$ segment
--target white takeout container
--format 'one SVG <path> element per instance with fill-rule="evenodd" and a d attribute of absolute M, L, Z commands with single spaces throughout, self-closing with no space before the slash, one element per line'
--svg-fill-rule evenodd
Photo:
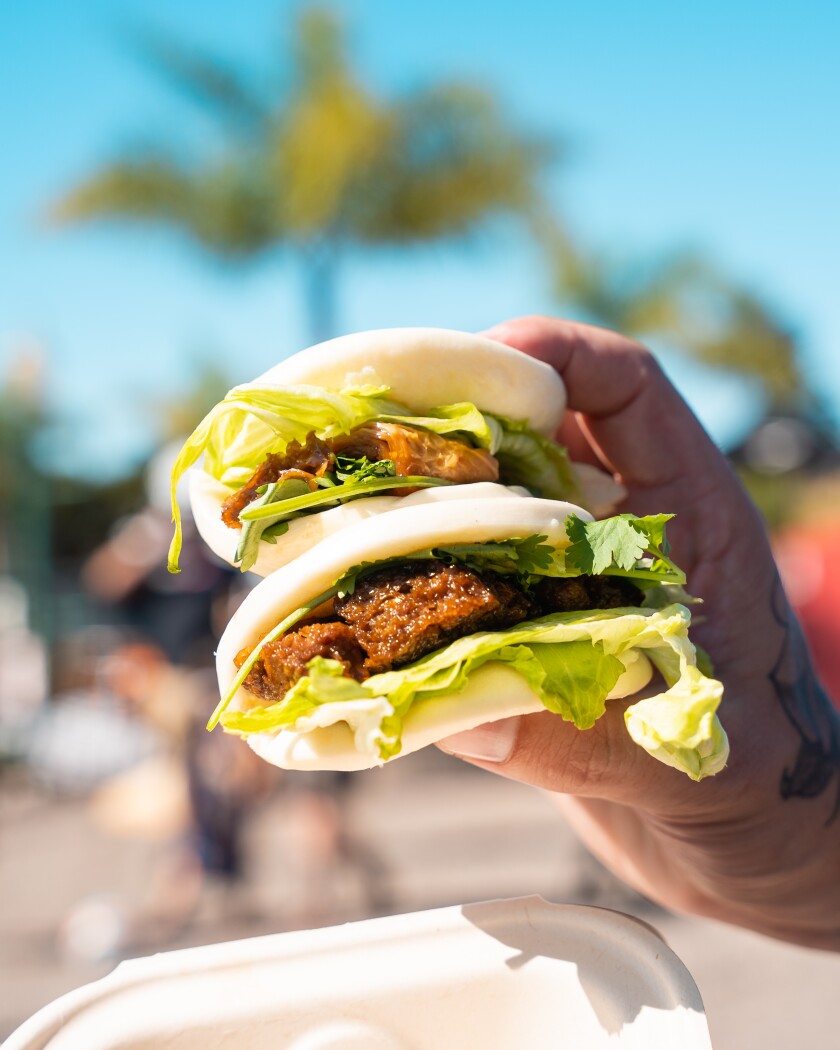
<path fill-rule="evenodd" d="M 236 1047 L 251 1050 L 542 1050 L 711 1050 L 701 997 L 687 969 L 651 928 L 630 917 L 597 908 L 553 904 L 531 897 L 447 908 L 177 951 L 121 963 L 110 976 L 65 995 L 38 1012 L 7 1039 L 4 1050 L 219 1050 Z"/>

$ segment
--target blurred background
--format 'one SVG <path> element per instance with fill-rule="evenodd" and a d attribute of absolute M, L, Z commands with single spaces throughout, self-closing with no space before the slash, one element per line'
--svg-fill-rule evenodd
<path fill-rule="evenodd" d="M 0 6 L 3 164 L 0 179 L 0 1038 L 57 994 L 108 972 L 120 958 L 182 946 L 525 892 L 618 908 L 653 920 L 690 966 L 706 999 L 717 1046 L 789 1046 L 804 1024 L 828 1025 L 839 960 L 665 915 L 620 887 L 581 851 L 544 796 L 469 769 L 435 751 L 362 776 L 281 774 L 203 723 L 215 703 L 214 640 L 249 584 L 205 552 L 188 527 L 181 575 L 166 575 L 168 468 L 179 442 L 224 391 L 317 339 L 365 328 L 426 324 L 474 331 L 523 312 L 562 314 L 610 326 L 647 342 L 740 473 L 766 516 L 787 585 L 829 690 L 840 698 L 840 301 L 837 290 L 840 72 L 836 59 L 840 14 L 835 4 L 703 4 L 443 4 L 354 0 L 323 7 L 263 0 L 240 3 L 149 0 L 37 0 Z"/>

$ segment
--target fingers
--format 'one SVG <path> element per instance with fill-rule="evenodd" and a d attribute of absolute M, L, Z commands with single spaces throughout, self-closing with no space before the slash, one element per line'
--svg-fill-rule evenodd
<path fill-rule="evenodd" d="M 575 412 L 569 411 L 564 415 L 560 428 L 554 436 L 556 441 L 566 448 L 571 459 L 575 463 L 585 463 L 601 469 L 610 469 L 609 465 L 605 462 L 586 431 L 580 417 Z"/>
<path fill-rule="evenodd" d="M 720 461 L 720 456 L 703 429 L 649 352 L 638 344 L 615 333 L 583 324 L 547 318 L 533 317 L 509 321 L 485 333 L 553 366 L 562 377 L 566 385 L 569 409 L 583 416 L 577 426 L 589 440 L 598 455 L 627 484 L 646 487 L 666 486 L 690 473 L 706 470 Z"/>

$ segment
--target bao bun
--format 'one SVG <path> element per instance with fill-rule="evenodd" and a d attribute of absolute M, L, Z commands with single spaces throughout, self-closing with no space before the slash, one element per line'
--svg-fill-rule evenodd
<path fill-rule="evenodd" d="M 242 603 L 221 638 L 217 655 L 217 672 L 221 694 L 225 696 L 236 675 L 234 658 L 241 649 L 252 646 L 289 614 L 326 589 L 353 565 L 405 555 L 427 548 L 462 543 L 495 541 L 539 535 L 558 548 L 567 544 L 564 520 L 573 513 L 590 520 L 585 510 L 568 503 L 516 496 L 479 502 L 464 500 L 407 507 L 346 527 L 339 536 L 322 542 L 259 584 Z M 457 694 L 414 703 L 404 722 L 401 756 L 414 751 L 453 733 L 504 717 L 545 710 L 520 674 L 502 664 L 490 662 L 471 674 L 466 688 Z M 357 750 L 351 729 L 341 721 L 304 733 L 289 730 L 248 736 L 247 743 L 264 759 L 283 768 L 349 770 L 368 768 L 378 762 Z M 634 652 L 626 658 L 625 670 L 609 697 L 628 696 L 646 685 L 652 674 L 648 660 Z M 231 709 L 253 706 L 251 695 L 241 687 L 231 700 Z"/>
<path fill-rule="evenodd" d="M 418 413 L 439 405 L 471 400 L 482 411 L 528 421 L 531 428 L 551 437 L 561 422 L 567 402 L 562 378 L 548 365 L 506 345 L 475 334 L 436 328 L 399 328 L 361 332 L 333 339 L 302 351 L 274 366 L 254 381 L 259 384 L 285 386 L 308 384 L 334 390 L 373 379 L 391 388 L 391 397 Z"/>
<path fill-rule="evenodd" d="M 503 344 L 475 334 L 432 328 L 399 328 L 356 333 L 315 345 L 277 364 L 254 381 L 254 385 L 288 387 L 304 384 L 335 390 L 366 383 L 383 384 L 391 389 L 390 397 L 420 415 L 439 405 L 470 401 L 485 412 L 526 421 L 530 427 L 546 436 L 554 436 L 565 412 L 566 398 L 563 380 L 551 367 Z M 467 497 L 461 486 L 450 490 L 426 490 L 410 496 L 373 496 L 293 520 L 275 544 L 262 542 L 252 571 L 264 577 L 351 523 L 395 509 L 440 498 Z M 190 497 L 196 526 L 209 548 L 232 565 L 240 535 L 221 521 L 221 503 L 232 491 L 199 468 L 190 472 Z M 586 500 L 598 516 L 610 512 L 624 492 L 609 476 L 591 467 L 575 465 Z M 503 486 L 494 486 L 502 496 L 511 492 Z"/>

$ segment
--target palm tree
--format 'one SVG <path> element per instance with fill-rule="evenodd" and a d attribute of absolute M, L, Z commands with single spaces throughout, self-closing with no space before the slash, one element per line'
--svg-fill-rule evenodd
<path fill-rule="evenodd" d="M 661 342 L 709 366 L 741 374 L 760 383 L 772 412 L 797 406 L 815 408 L 816 397 L 808 390 L 799 364 L 796 337 L 760 297 L 734 283 L 696 253 L 685 251 L 666 253 L 647 259 L 624 260 L 585 250 L 572 243 L 564 233 L 555 229 L 545 234 L 553 270 L 555 293 L 587 320 L 639 338 Z"/>
<path fill-rule="evenodd" d="M 466 84 L 441 84 L 391 100 L 373 95 L 350 64 L 347 45 L 335 15 L 325 9 L 306 9 L 295 25 L 289 54 L 281 60 L 277 85 L 266 88 L 222 60 L 146 33 L 141 39 L 142 53 L 211 114 L 219 132 L 219 148 L 202 153 L 165 146 L 124 154 L 76 185 L 52 206 L 49 218 L 60 224 L 108 218 L 160 223 L 184 233 L 209 252 L 231 260 L 251 259 L 282 246 L 294 251 L 303 266 L 305 299 L 313 340 L 335 334 L 336 269 L 347 249 L 360 246 L 406 246 L 462 236 L 482 230 L 494 217 L 532 215 L 541 207 L 537 179 L 551 153 L 544 141 L 519 132 L 505 119 L 492 95 Z"/>

